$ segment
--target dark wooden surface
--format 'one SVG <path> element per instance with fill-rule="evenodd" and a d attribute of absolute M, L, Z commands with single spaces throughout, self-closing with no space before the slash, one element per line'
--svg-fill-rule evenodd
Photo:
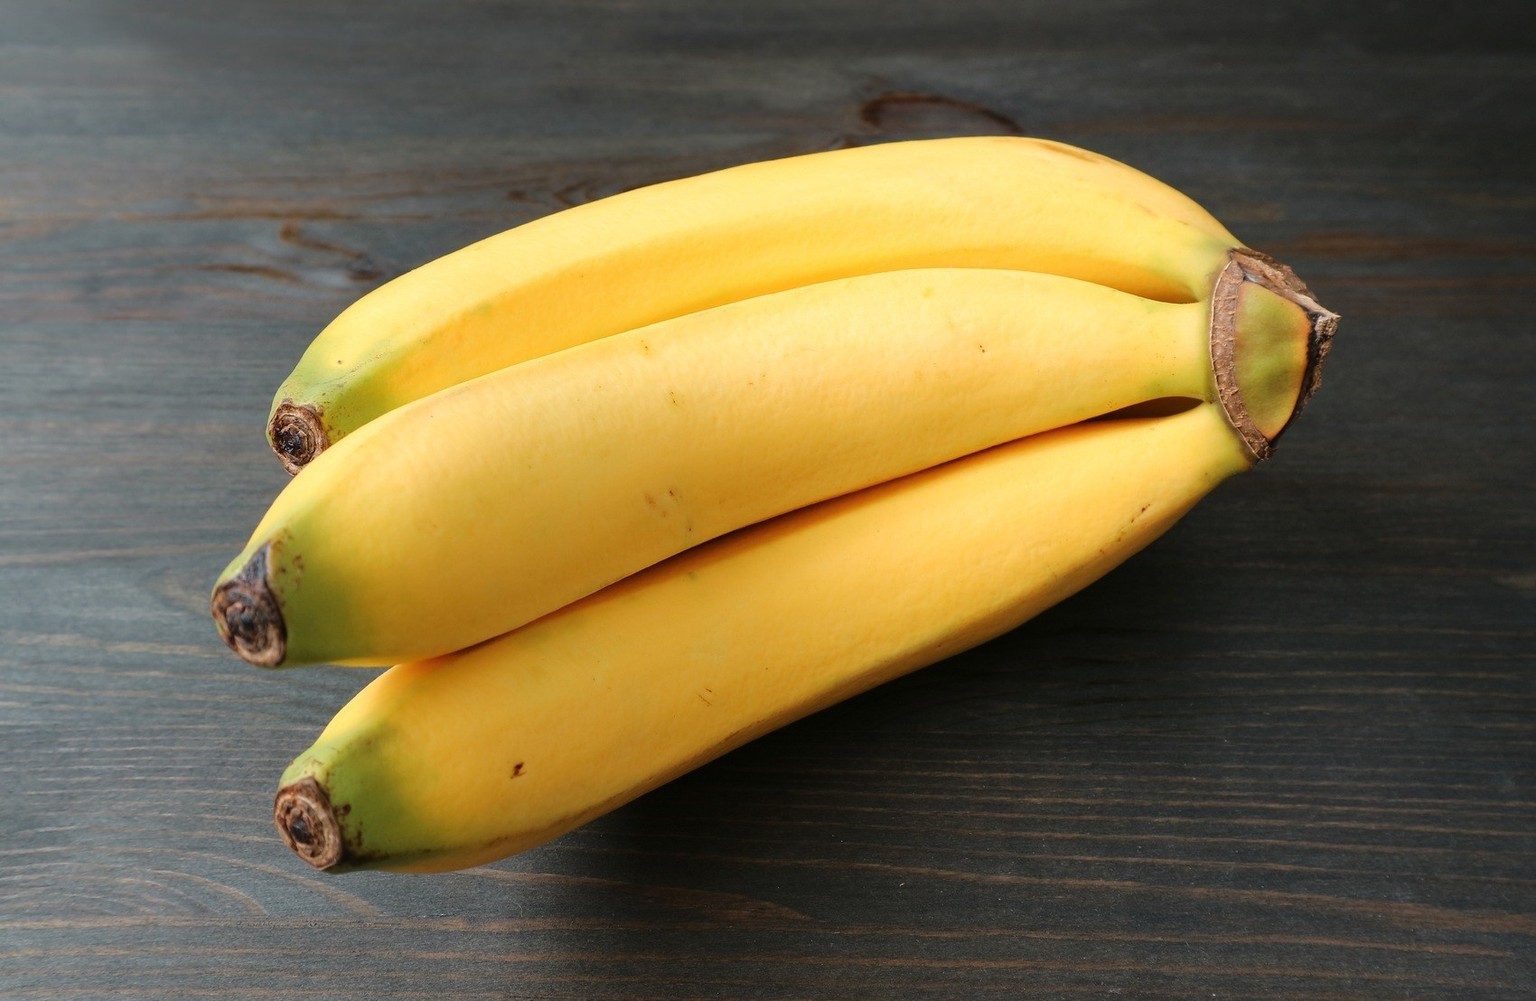
<path fill-rule="evenodd" d="M 913 2 L 221 3 L 0 0 L 0 995 L 9 998 L 1051 998 L 1518 999 L 1536 994 L 1536 608 L 1532 387 L 1536 382 L 1536 60 L 1526 4 L 1155 3 Z M 285 478 L 260 435 L 270 392 L 319 326 L 378 281 L 503 227 L 622 188 L 751 159 L 887 138 L 1017 130 L 1085 145 L 1145 167 L 1204 201 L 1248 242 L 1293 264 L 1345 321 L 1322 392 L 1270 465 L 1225 487 L 1157 545 L 1090 590 L 1003 639 L 774 734 L 558 842 L 492 867 L 440 877 L 315 875 L 281 846 L 267 816 L 276 776 L 366 675 L 337 669 L 262 674 L 226 653 L 206 616 L 206 589 Z"/>

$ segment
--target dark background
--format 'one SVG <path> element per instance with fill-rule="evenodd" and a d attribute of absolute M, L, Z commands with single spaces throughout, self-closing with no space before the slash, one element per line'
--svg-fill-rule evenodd
<path fill-rule="evenodd" d="M 1536 63 L 1528 4 L 1107 2 L 425 3 L 0 2 L 0 994 L 8 998 L 1052 998 L 1517 999 L 1536 992 L 1536 547 L 1531 516 L 1536 288 Z M 377 283 L 478 238 L 562 207 L 637 185 L 767 156 L 929 135 L 1014 131 L 1060 139 L 1122 158 L 1188 191 L 1252 245 L 1288 261 L 1344 319 L 1322 390 L 1272 463 L 1225 486 L 1169 535 L 1096 586 L 1004 638 L 771 735 L 557 842 L 488 868 L 437 877 L 315 874 L 286 851 L 268 819 L 277 774 L 369 673 L 332 668 L 265 674 L 232 658 L 208 621 L 207 589 L 286 478 L 261 437 L 271 392 L 321 325 Z"/>

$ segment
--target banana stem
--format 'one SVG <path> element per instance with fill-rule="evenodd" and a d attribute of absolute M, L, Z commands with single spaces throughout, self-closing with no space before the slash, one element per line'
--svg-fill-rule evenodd
<path fill-rule="evenodd" d="M 325 430 L 318 410 L 309 404 L 296 404 L 286 399 L 275 410 L 269 422 L 268 433 L 273 450 L 290 475 L 295 475 L 329 445 L 329 438 Z"/>
<path fill-rule="evenodd" d="M 277 667 L 286 655 L 286 629 L 281 610 L 268 582 L 269 544 L 258 548 L 236 574 L 215 589 L 211 601 L 212 613 L 222 638 L 243 660 L 260 667 Z"/>
<path fill-rule="evenodd" d="M 1212 293 L 1210 351 L 1219 402 L 1231 424 L 1238 433 L 1256 462 L 1269 458 L 1280 435 L 1288 428 L 1320 385 L 1322 368 L 1337 327 L 1339 316 L 1317 303 L 1306 286 L 1292 270 L 1267 255 L 1245 248 L 1236 248 L 1228 252 L 1228 262 L 1218 275 Z M 1265 434 L 1255 422 L 1239 384 L 1238 363 L 1241 302 L 1247 283 L 1253 283 L 1300 308 L 1309 326 L 1305 364 L 1300 387 L 1288 417 L 1271 434 Z"/>
<path fill-rule="evenodd" d="M 326 869 L 340 862 L 346 850 L 340 825 L 324 788 L 314 778 L 306 777 L 280 789 L 274 805 L 274 821 L 282 839 L 294 852 L 317 869 Z"/>

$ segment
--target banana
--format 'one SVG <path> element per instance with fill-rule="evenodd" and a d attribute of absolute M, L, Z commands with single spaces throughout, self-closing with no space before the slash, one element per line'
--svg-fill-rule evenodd
<path fill-rule="evenodd" d="M 212 615 L 237 654 L 262 667 L 330 662 L 378 666 L 444 654 L 499 635 L 699 543 L 783 513 L 1022 437 L 1160 398 L 1216 400 L 1222 391 L 1211 364 L 1212 302 L 1162 303 L 1073 279 L 1027 272 L 978 269 L 916 269 L 847 278 L 749 299 L 611 336 L 483 376 L 392 411 L 331 448 L 288 484 L 214 588 Z M 1263 376 L 1300 391 L 1313 324 L 1309 310 L 1264 284 L 1236 277 L 1232 327 L 1256 323 L 1265 329 L 1241 333 L 1272 369 Z"/>
<path fill-rule="evenodd" d="M 317 336 L 275 395 L 268 422 L 268 441 L 291 473 L 335 442 L 395 407 L 500 368 L 635 327 L 772 292 L 871 272 L 930 267 L 1014 268 L 1076 277 L 1146 297 L 1176 302 L 1200 299 L 1237 240 L 1188 197 L 1126 165 L 1062 143 L 1015 137 L 970 137 L 890 143 L 766 161 L 637 189 L 544 217 L 449 254 L 378 288 L 349 307 Z"/>
<path fill-rule="evenodd" d="M 337 871 L 366 868 L 429 872 L 474 866 L 513 854 L 558 836 L 765 732 L 1005 632 L 1083 587 L 1152 541 L 1220 482 L 1255 463 L 1217 404 L 1201 404 L 1168 417 L 1107 419 L 1043 433 L 791 513 L 691 550 L 495 640 L 450 656 L 399 665 L 377 676 L 283 773 L 273 812 L 285 843 L 316 868 Z"/>

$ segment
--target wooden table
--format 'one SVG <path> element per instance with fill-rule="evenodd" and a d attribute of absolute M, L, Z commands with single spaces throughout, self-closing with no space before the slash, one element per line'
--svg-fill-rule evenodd
<path fill-rule="evenodd" d="M 646 998 L 867 999 L 1021 997 L 1517 999 L 1536 992 L 1536 614 L 1532 388 L 1536 375 L 1536 63 L 1524 5 L 1119 3 L 907 2 L 214 3 L 2 0 L 0 15 L 0 995 L 9 998 Z M 918 136 L 1010 131 L 1061 138 L 1126 160 L 1189 191 L 1242 236 L 1293 265 L 1345 320 L 1323 389 L 1271 464 L 1224 487 L 1170 534 L 1099 584 L 1002 639 L 780 731 L 552 844 L 487 868 L 438 877 L 315 874 L 282 847 L 268 817 L 277 775 L 369 672 L 259 672 L 230 656 L 208 622 L 207 589 L 285 479 L 260 434 L 272 389 L 325 321 L 382 280 L 506 226 L 631 186 L 762 157 Z"/>

